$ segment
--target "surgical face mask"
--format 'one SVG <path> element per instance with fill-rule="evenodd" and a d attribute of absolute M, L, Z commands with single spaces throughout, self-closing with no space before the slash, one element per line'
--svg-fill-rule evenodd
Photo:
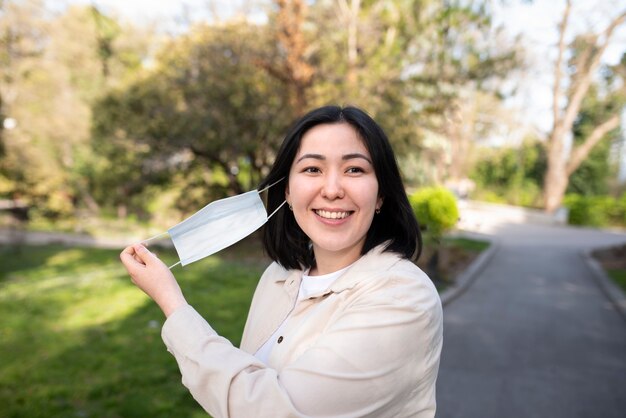
<path fill-rule="evenodd" d="M 277 182 L 260 191 L 256 190 L 212 202 L 185 220 L 167 230 L 170 236 L 179 257 L 180 261 L 169 267 L 170 269 L 179 264 L 184 266 L 213 254 L 243 239 L 258 229 L 285 204 L 285 200 L 269 217 L 260 197 L 260 193 L 274 186 Z M 165 235 L 165 233 L 151 238 L 143 242 L 149 241 Z"/>

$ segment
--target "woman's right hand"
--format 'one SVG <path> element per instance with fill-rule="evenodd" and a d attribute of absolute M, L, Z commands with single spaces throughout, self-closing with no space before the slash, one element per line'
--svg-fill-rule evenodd
<path fill-rule="evenodd" d="M 178 308 L 187 304 L 181 289 L 172 273 L 162 261 L 154 254 L 141 244 L 135 244 L 124 249 L 120 255 L 121 260 L 131 277 L 131 281 L 157 303 L 167 317 Z"/>

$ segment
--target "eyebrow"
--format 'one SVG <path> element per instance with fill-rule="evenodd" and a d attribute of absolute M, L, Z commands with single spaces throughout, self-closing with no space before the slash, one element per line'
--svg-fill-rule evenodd
<path fill-rule="evenodd" d="M 346 154 L 341 157 L 344 161 L 358 158 L 366 160 L 370 165 L 373 162 L 368 157 L 363 154 L 359 153 L 349 153 L 351 154 Z M 326 160 L 326 157 L 320 154 L 307 153 L 300 157 L 296 162 L 297 163 L 305 159 L 309 158 L 319 160 Z"/>

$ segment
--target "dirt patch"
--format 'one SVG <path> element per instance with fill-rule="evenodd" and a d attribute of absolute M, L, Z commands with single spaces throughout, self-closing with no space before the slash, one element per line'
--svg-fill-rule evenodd
<path fill-rule="evenodd" d="M 626 244 L 623 245 L 604 249 L 592 251 L 592 255 L 602 266 L 606 270 L 626 270 Z"/>
<path fill-rule="evenodd" d="M 453 246 L 443 246 L 437 251 L 433 248 L 426 248 L 417 263 L 420 268 L 425 271 L 438 287 L 445 287 L 454 284 L 456 278 L 471 265 L 472 262 L 480 255 L 481 251 L 477 250 L 471 250 L 451 245 Z"/>

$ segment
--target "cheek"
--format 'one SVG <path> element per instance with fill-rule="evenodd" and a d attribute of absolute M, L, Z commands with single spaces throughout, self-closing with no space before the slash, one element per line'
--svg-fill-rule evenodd
<path fill-rule="evenodd" d="M 359 189 L 357 189 L 361 191 L 362 200 L 362 204 L 368 206 L 372 205 L 375 206 L 379 206 L 382 201 L 379 192 L 378 184 L 375 180 L 369 182 L 365 184 L 360 185 Z"/>
<path fill-rule="evenodd" d="M 307 205 L 315 195 L 316 192 L 314 183 L 310 181 L 299 181 L 295 178 L 294 181 L 290 181 L 288 192 L 288 196 L 292 205 L 297 206 Z"/>

